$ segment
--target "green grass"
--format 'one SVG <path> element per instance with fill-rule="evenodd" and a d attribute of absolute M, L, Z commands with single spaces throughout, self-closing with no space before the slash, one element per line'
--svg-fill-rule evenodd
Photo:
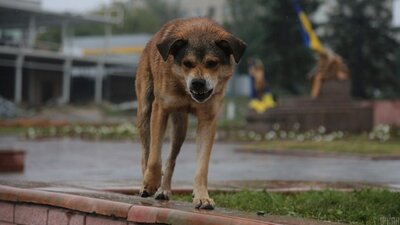
<path fill-rule="evenodd" d="M 215 201 L 218 207 L 228 208 L 253 213 L 263 210 L 266 214 L 291 216 L 314 219 L 355 224 L 383 224 L 382 221 L 386 219 L 400 218 L 400 194 L 379 189 L 364 189 L 359 191 L 355 191 L 348 193 L 329 190 L 321 191 L 312 191 L 287 195 L 289 194 L 271 193 L 245 190 L 237 193 L 221 194 L 210 194 Z M 174 196 L 175 200 L 191 201 L 191 196 L 185 195 L 183 196 Z"/>
<path fill-rule="evenodd" d="M 0 127 L 0 135 L 21 135 L 25 133 L 26 132 L 26 128 L 20 127 Z"/>
<path fill-rule="evenodd" d="M 381 155 L 400 154 L 400 140 L 392 140 L 383 142 L 375 141 L 371 141 L 365 138 L 360 137 L 358 138 L 351 138 L 339 140 L 331 141 L 332 142 L 322 141 L 319 142 L 310 140 L 303 141 L 287 140 L 276 140 L 264 142 L 259 143 L 250 145 L 244 145 L 243 147 L 250 150 L 253 149 L 278 150 L 293 150 L 312 151 L 334 153 L 343 153 Z"/>

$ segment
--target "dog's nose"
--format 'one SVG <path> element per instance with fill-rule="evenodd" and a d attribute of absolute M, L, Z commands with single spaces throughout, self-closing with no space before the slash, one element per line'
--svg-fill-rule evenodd
<path fill-rule="evenodd" d="M 190 89 L 198 92 L 205 91 L 206 89 L 206 80 L 204 79 L 194 79 L 191 81 L 190 88 Z"/>

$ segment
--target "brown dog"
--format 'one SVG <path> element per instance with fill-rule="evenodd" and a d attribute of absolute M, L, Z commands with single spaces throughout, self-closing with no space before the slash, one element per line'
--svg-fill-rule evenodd
<path fill-rule="evenodd" d="M 207 187 L 208 166 L 216 129 L 216 116 L 222 104 L 225 93 L 227 81 L 233 75 L 233 60 L 238 62 L 246 47 L 245 43 L 236 38 L 214 22 L 205 18 L 194 18 L 190 19 L 178 19 L 168 22 L 161 29 L 149 42 L 143 52 L 137 69 L 136 92 L 138 99 L 138 111 L 137 116 L 142 144 L 142 171 L 144 178 L 140 196 L 145 197 L 155 194 L 155 198 L 167 200 L 171 192 L 171 181 L 176 159 L 186 135 L 189 113 L 193 114 L 198 117 L 197 140 L 197 168 L 194 180 L 194 198 L 193 202 L 196 208 L 214 209 L 214 202 L 209 197 Z M 161 148 L 167 124 L 168 116 L 172 119 L 171 140 L 172 144 L 171 151 L 165 166 L 164 173 L 162 173 L 161 156 Z"/>

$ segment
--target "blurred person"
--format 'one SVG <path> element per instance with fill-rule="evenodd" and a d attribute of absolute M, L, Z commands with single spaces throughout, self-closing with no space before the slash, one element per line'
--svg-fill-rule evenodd
<path fill-rule="evenodd" d="M 251 98 L 256 98 L 261 99 L 267 86 L 267 83 L 264 76 L 264 66 L 262 62 L 259 58 L 252 58 L 248 60 L 248 72 L 251 78 L 252 89 Z"/>
<path fill-rule="evenodd" d="M 274 101 L 267 82 L 265 78 L 265 68 L 262 62 L 259 58 L 250 58 L 248 61 L 248 72 L 250 76 L 251 80 L 251 100 L 249 103 L 249 107 L 254 110 L 258 113 L 262 113 L 266 111 L 266 110 L 275 106 L 275 102 Z"/>

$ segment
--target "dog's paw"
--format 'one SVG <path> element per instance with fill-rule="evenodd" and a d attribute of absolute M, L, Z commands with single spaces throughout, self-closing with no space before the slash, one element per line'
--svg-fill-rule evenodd
<path fill-rule="evenodd" d="M 140 196 L 143 197 L 148 197 L 154 195 L 159 187 L 160 187 L 161 181 L 161 171 L 157 170 L 153 171 L 147 170 L 145 174 L 142 187 L 140 192 Z"/>
<path fill-rule="evenodd" d="M 214 199 L 208 198 L 196 198 L 196 196 L 193 200 L 193 203 L 196 209 L 202 209 L 213 210 L 215 208 L 215 204 L 213 200 Z"/>
<path fill-rule="evenodd" d="M 139 194 L 140 197 L 146 198 L 151 196 L 154 195 L 155 191 L 156 193 L 157 188 L 155 187 L 152 188 L 148 186 L 143 186 L 140 191 Z"/>
<path fill-rule="evenodd" d="M 139 196 L 145 198 L 152 196 L 154 193 L 151 192 L 146 189 L 147 188 L 142 187 L 139 192 Z"/>
<path fill-rule="evenodd" d="M 155 195 L 155 199 L 158 200 L 169 200 L 169 196 L 171 195 L 171 191 L 169 190 L 165 190 L 161 188 L 159 188 Z"/>

